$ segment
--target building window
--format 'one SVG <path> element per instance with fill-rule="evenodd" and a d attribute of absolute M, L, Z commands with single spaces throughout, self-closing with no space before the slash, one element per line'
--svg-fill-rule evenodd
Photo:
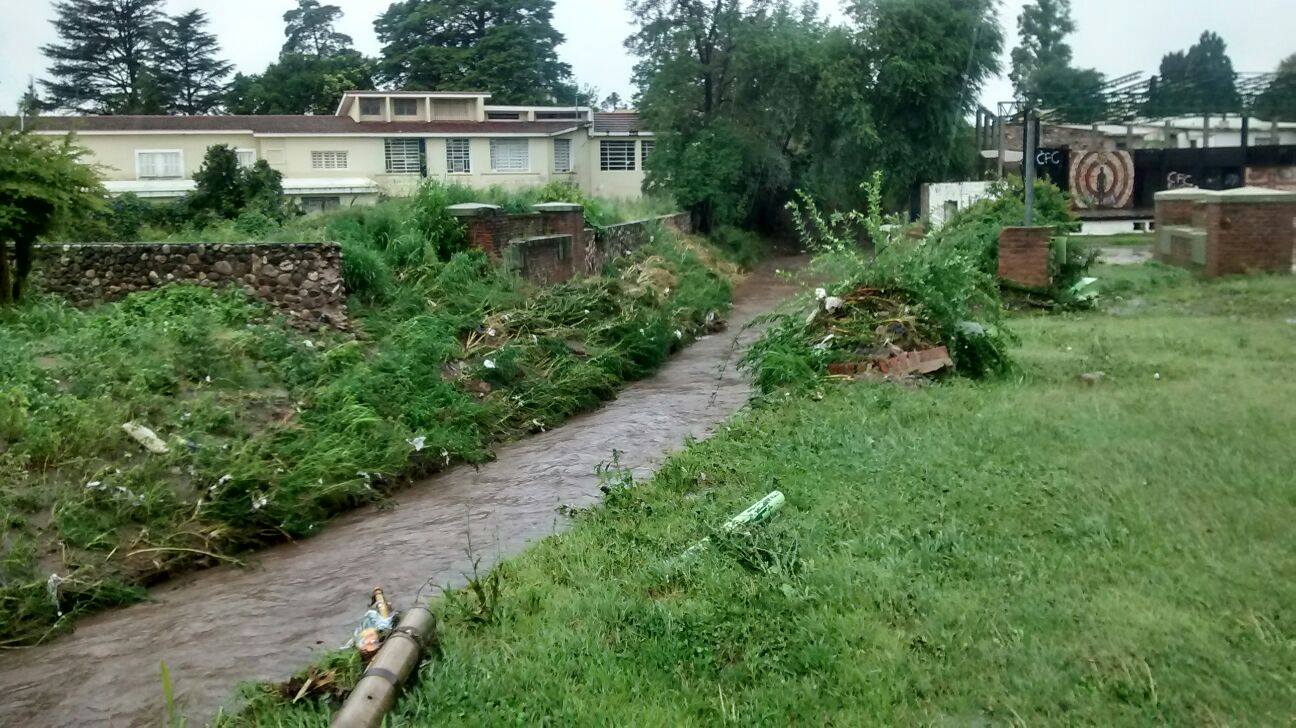
<path fill-rule="evenodd" d="M 391 174 L 419 174 L 423 172 L 423 139 L 407 139 L 397 138 L 385 140 L 385 151 L 386 171 Z"/>
<path fill-rule="evenodd" d="M 447 171 L 452 174 L 471 174 L 470 147 L 470 139 L 448 139 L 446 143 L 447 147 Z"/>
<path fill-rule="evenodd" d="M 634 171 L 636 167 L 636 145 L 635 141 L 603 140 L 600 144 L 600 170 L 605 171 Z"/>
<path fill-rule="evenodd" d="M 651 140 L 643 140 L 641 143 L 641 156 L 640 163 L 641 167 L 646 169 L 648 156 L 655 150 L 655 141 Z"/>
<path fill-rule="evenodd" d="M 311 151 L 311 165 L 312 169 L 323 170 L 343 170 L 348 168 L 348 152 L 344 151 Z"/>
<path fill-rule="evenodd" d="M 340 208 L 341 203 L 340 197 L 334 196 L 305 196 L 301 198 L 301 208 L 305 213 L 323 212 Z"/>
<path fill-rule="evenodd" d="M 418 116 L 418 104 L 416 99 L 393 99 L 394 113 L 397 116 Z"/>
<path fill-rule="evenodd" d="M 530 171 L 529 156 L 529 139 L 491 139 L 490 146 L 491 170 L 495 172 L 526 172 Z"/>
<path fill-rule="evenodd" d="M 514 121 L 521 120 L 523 117 L 521 112 L 507 112 L 487 111 L 487 120 L 507 120 Z"/>
<path fill-rule="evenodd" d="M 549 112 L 543 112 L 537 111 L 535 117 L 538 120 L 582 120 L 584 116 L 583 112 L 577 111 Z"/>
<path fill-rule="evenodd" d="M 571 139 L 554 139 L 554 172 L 559 173 L 567 173 L 572 171 L 571 155 L 572 143 Z"/>
<path fill-rule="evenodd" d="M 383 99 L 373 98 L 362 98 L 360 101 L 360 113 L 364 116 L 379 116 L 383 115 L 382 104 Z"/>
<path fill-rule="evenodd" d="M 136 152 L 137 179 L 177 179 L 183 177 L 183 158 L 181 150 L 149 150 Z"/>
<path fill-rule="evenodd" d="M 252 168 L 256 162 L 256 152 L 252 149 L 237 149 L 236 153 L 239 165 L 244 168 Z"/>

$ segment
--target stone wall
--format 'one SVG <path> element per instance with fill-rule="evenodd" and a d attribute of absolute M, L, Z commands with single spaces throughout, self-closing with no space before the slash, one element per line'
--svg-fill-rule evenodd
<path fill-rule="evenodd" d="M 171 283 L 186 283 L 215 288 L 233 285 L 281 310 L 295 325 L 310 328 L 328 326 L 345 329 L 347 321 L 340 246 L 334 243 L 310 244 L 250 243 L 226 244 L 124 243 L 38 244 L 34 250 L 37 281 L 41 289 L 61 295 L 80 307 L 120 299 L 131 293 Z"/>
<path fill-rule="evenodd" d="M 601 270 L 606 263 L 641 247 L 649 242 L 653 231 L 659 227 L 665 227 L 678 232 L 687 234 L 692 232 L 691 216 L 687 213 L 676 213 L 653 218 L 630 222 L 587 231 L 587 240 L 593 241 L 585 251 L 584 264 L 586 274 L 592 275 Z"/>

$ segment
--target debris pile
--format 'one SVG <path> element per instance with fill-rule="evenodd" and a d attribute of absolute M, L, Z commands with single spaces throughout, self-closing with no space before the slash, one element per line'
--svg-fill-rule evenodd
<path fill-rule="evenodd" d="M 922 307 L 913 303 L 904 292 L 870 287 L 860 287 L 840 297 L 828 295 L 824 289 L 816 290 L 816 306 L 807 319 L 808 330 L 818 338 L 813 348 L 826 358 L 829 374 L 840 377 L 900 379 L 932 374 L 955 367 L 949 350 L 942 340 L 939 327 L 924 315 Z"/>

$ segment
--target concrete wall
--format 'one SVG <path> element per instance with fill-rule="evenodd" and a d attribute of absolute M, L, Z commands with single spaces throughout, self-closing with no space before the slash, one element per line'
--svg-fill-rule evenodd
<path fill-rule="evenodd" d="M 639 199 L 642 195 L 642 189 L 645 178 L 642 162 L 644 140 L 631 137 L 590 137 L 584 145 L 584 153 L 582 161 L 589 174 L 589 181 L 581 186 L 594 196 L 612 199 Z M 602 141 L 629 141 L 635 144 L 636 163 L 634 170 L 620 171 L 601 171 L 600 157 Z"/>
<path fill-rule="evenodd" d="M 171 133 L 118 135 L 78 134 L 76 141 L 93 152 L 93 162 L 101 166 L 104 178 L 108 180 L 136 180 L 136 152 L 148 150 L 178 150 L 182 152 L 183 178 L 191 178 L 199 169 L 208 148 L 215 145 L 222 144 L 241 149 L 258 149 L 257 139 L 250 133 L 244 134 L 179 134 Z"/>
<path fill-rule="evenodd" d="M 984 181 L 967 181 L 965 182 L 931 183 L 923 185 L 921 191 L 921 216 L 928 229 L 934 229 L 943 225 L 952 212 L 963 210 L 988 197 L 993 183 Z"/>
<path fill-rule="evenodd" d="M 281 310 L 293 324 L 306 328 L 331 327 L 346 328 L 346 290 L 342 278 L 341 250 L 337 244 L 174 244 L 94 243 L 70 245 L 37 245 L 35 249 L 37 284 L 41 289 L 62 295 L 75 305 L 84 306 L 120 299 L 131 293 L 173 283 L 187 283 L 214 288 L 234 285 Z"/>

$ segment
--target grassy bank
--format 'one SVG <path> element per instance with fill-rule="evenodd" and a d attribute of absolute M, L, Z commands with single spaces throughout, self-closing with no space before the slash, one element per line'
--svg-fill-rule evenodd
<path fill-rule="evenodd" d="M 644 376 L 705 329 L 708 313 L 725 311 L 736 266 L 702 240 L 658 230 L 648 246 L 609 265 L 602 275 L 542 289 L 528 284 L 463 248 L 462 231 L 444 214 L 445 196 L 435 189 L 411 201 L 320 217 L 330 239 L 343 241 L 354 334 L 293 332 L 264 307 L 238 293 L 175 286 L 132 296 L 117 304 L 79 312 L 50 297 L 0 312 L 0 523 L 4 535 L 0 574 L 0 644 L 37 642 L 88 610 L 142 598 L 143 587 L 178 571 L 229 560 L 260 544 L 311 535 L 333 514 L 383 497 L 384 492 L 450 463 L 488 460 L 492 444 L 548 428 L 613 396 L 621 383 Z M 148 454 L 120 428 L 131 421 L 153 428 L 169 447 L 168 454 Z"/>
<path fill-rule="evenodd" d="M 633 488 L 611 488 L 605 505 L 576 515 L 574 527 L 497 569 L 498 599 L 457 594 L 441 604 L 443 656 L 425 666 L 395 711 L 392 725 L 578 724 L 691 725 L 736 722 L 755 724 L 1283 724 L 1293 720 L 1296 629 L 1289 606 L 1296 602 L 1296 491 L 1292 490 L 1296 338 L 1296 281 L 1277 278 L 1201 283 L 1155 265 L 1095 272 L 1108 286 L 1102 311 L 1014 319 L 1016 373 L 988 381 L 953 379 L 919 389 L 866 383 L 828 385 L 816 396 L 788 396 L 738 417 L 722 434 L 671 459 L 654 478 Z M 717 542 L 690 568 L 671 568 L 670 560 L 745 506 L 777 487 L 789 503 L 767 526 Z M 292 705 L 256 690 L 251 709 L 231 724 L 322 725 L 328 707 L 308 700 Z M 1089 385 L 1076 375 L 1099 371 L 1106 377 Z"/>

